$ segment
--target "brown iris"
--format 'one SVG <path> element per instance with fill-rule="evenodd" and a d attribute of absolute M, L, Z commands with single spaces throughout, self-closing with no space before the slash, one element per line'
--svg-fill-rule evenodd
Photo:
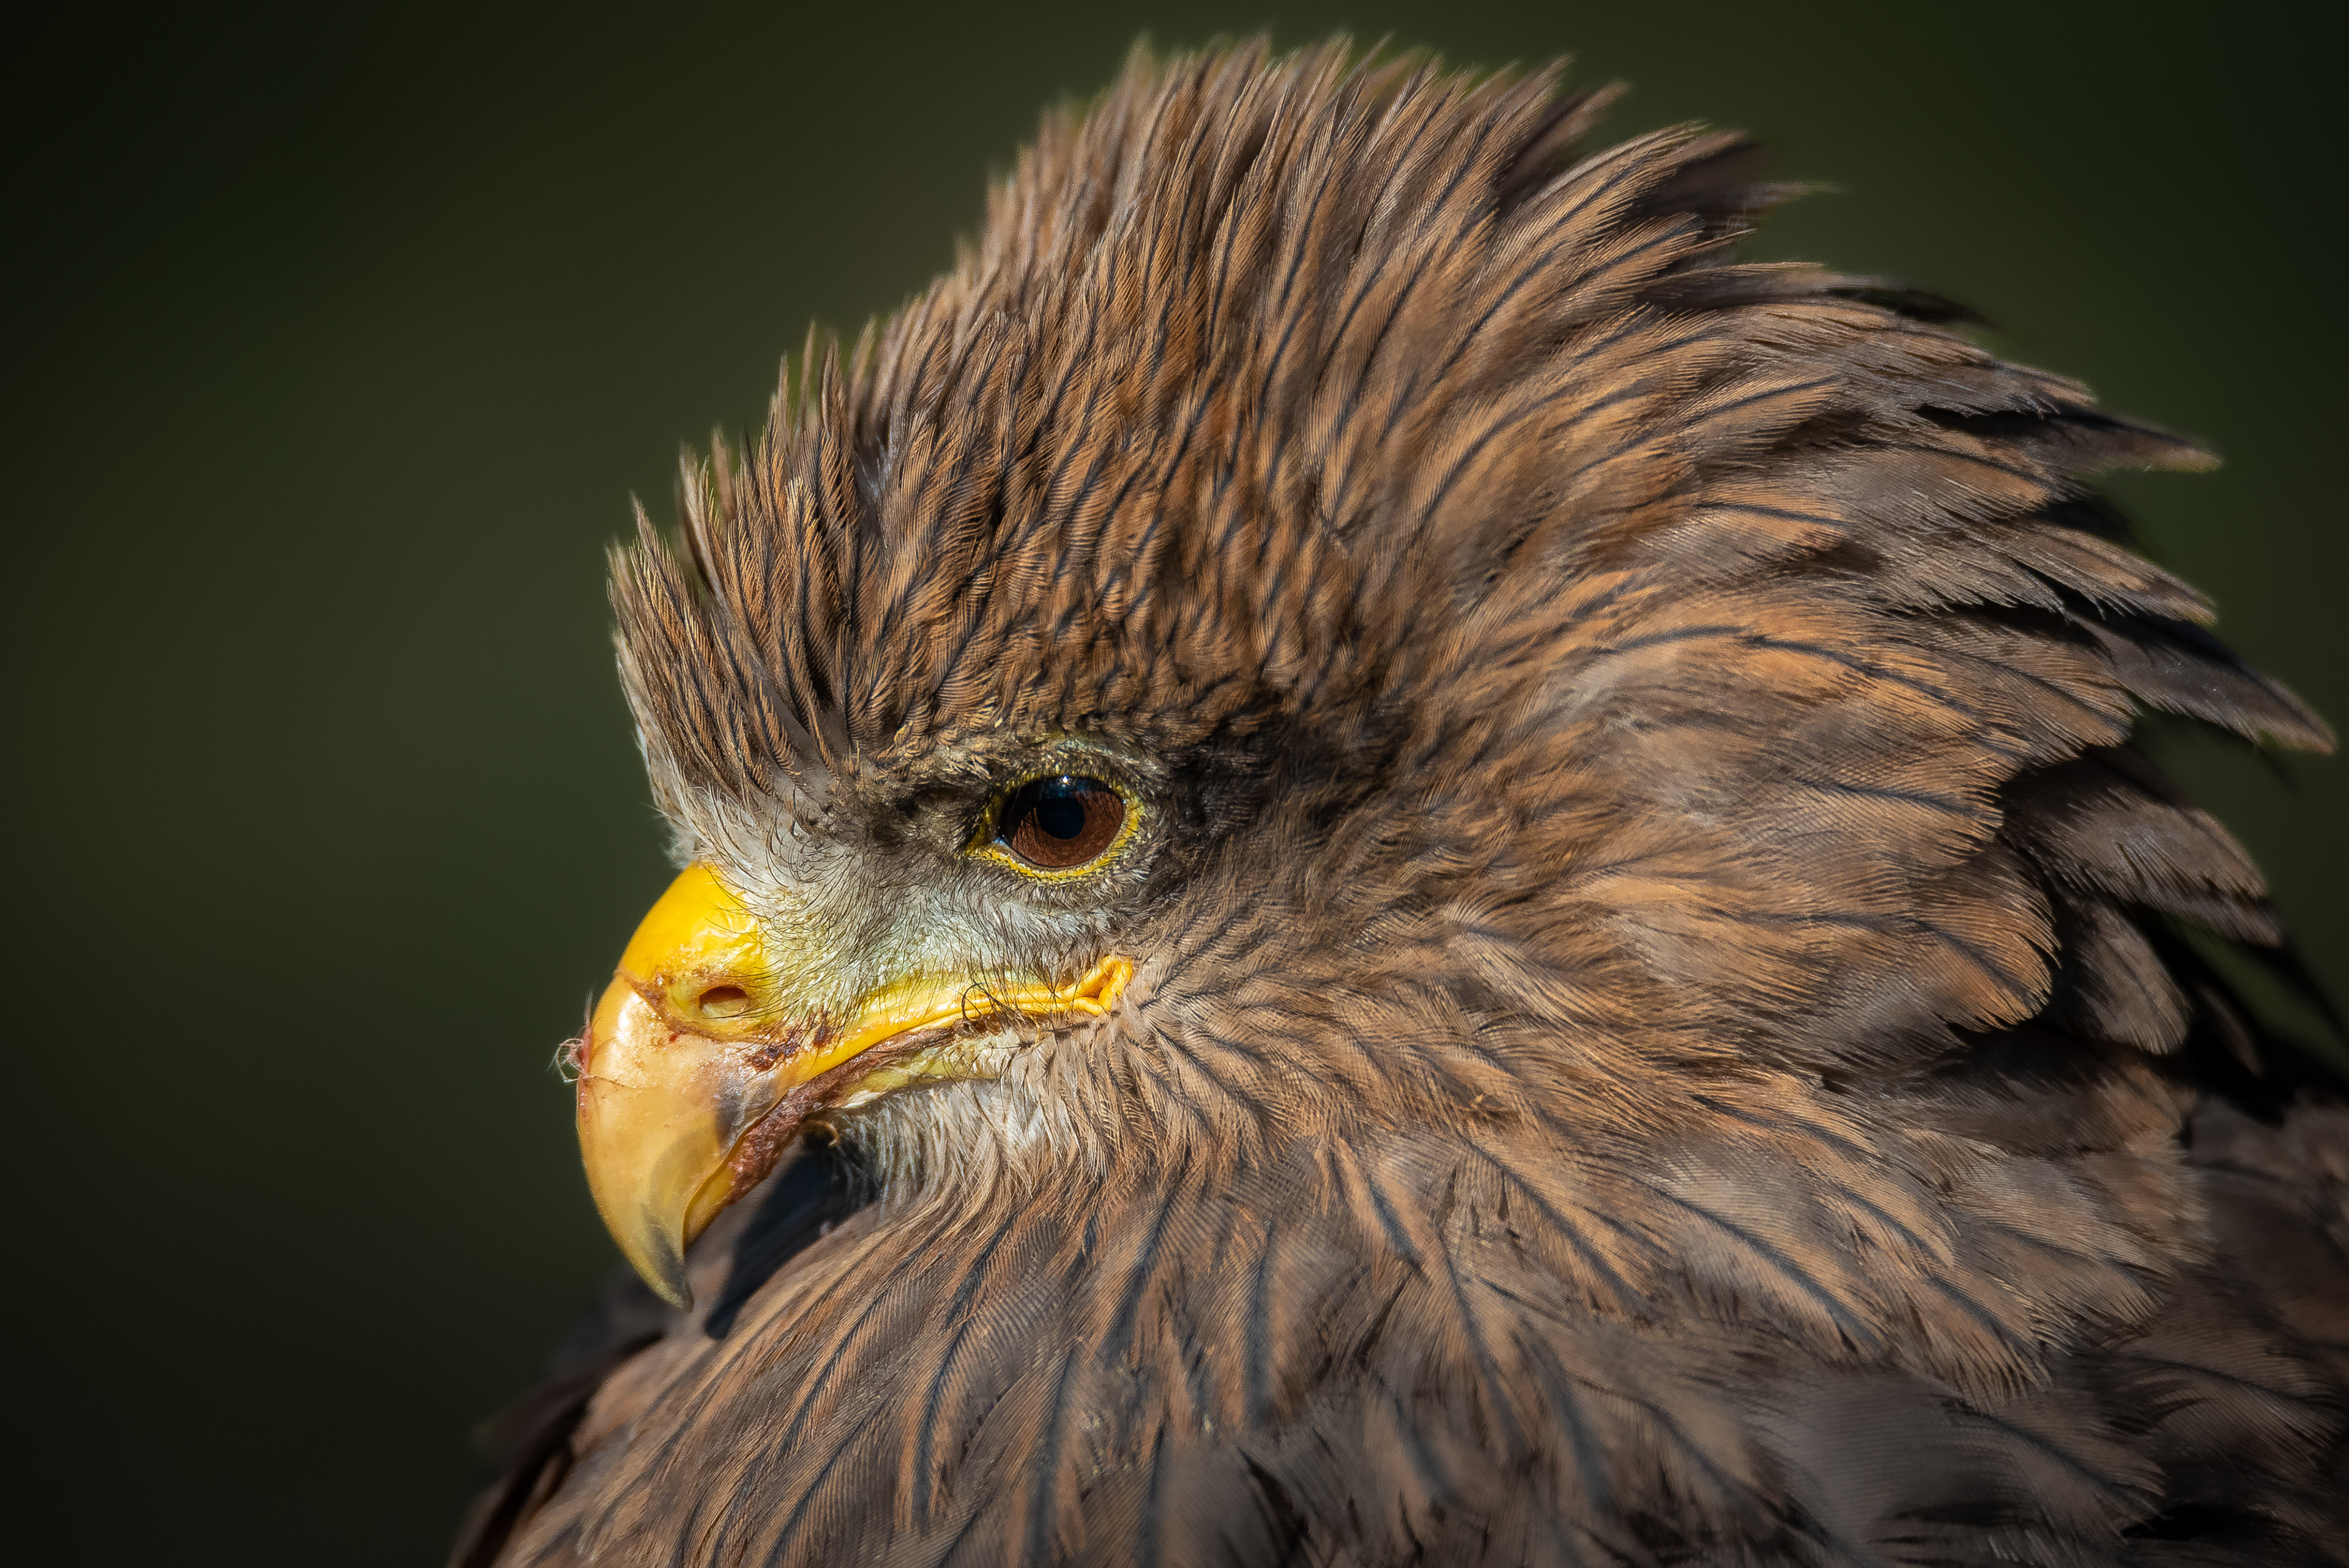
<path fill-rule="evenodd" d="M 1015 789 L 1006 799 L 997 816 L 997 840 L 1024 863 L 1046 870 L 1072 870 L 1097 857 L 1115 841 L 1124 819 L 1125 804 L 1118 793 L 1099 780 L 1073 775 L 1061 775 L 1034 780 Z"/>

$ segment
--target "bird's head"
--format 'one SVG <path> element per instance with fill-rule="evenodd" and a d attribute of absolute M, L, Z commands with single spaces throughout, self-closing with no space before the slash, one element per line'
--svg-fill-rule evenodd
<path fill-rule="evenodd" d="M 1257 47 L 1133 68 L 1102 103 L 1047 122 L 957 267 L 846 354 L 812 343 L 754 449 L 686 463 L 681 545 L 645 525 L 614 562 L 622 674 L 682 873 L 633 939 L 577 1052 L 579 1123 L 598 1206 L 647 1280 L 682 1301 L 684 1247 L 812 1123 L 847 1137 L 887 1189 L 1004 1194 L 1050 1173 L 1202 1171 L 1314 1131 L 1442 1128 L 1464 1148 L 1506 1130 L 1596 1212 L 1583 1262 L 1598 1293 L 1662 1261 L 1713 1154 L 1803 1106 L 1787 1170 L 1943 1158 L 1898 1128 L 1876 1134 L 1842 1088 L 1943 1061 L 1957 1037 L 2064 1009 L 2097 1038 L 2168 1050 L 2182 1012 L 2060 980 L 2051 955 L 2111 923 L 2033 867 L 2080 851 L 2012 807 L 2023 783 L 2122 744 L 2139 701 L 2315 743 L 2322 726 L 2255 677 L 2201 673 L 2190 692 L 2111 626 L 2167 649 L 2205 609 L 2188 590 L 2099 538 L 2077 474 L 2097 464 L 2198 462 L 2185 443 L 2093 413 L 2076 387 L 2006 365 L 1863 281 L 1733 259 L 1747 216 L 1771 201 L 1740 137 L 1682 128 L 1584 156 L 1578 142 L 1608 95 L 1559 99 L 1549 75 L 1472 78 L 1314 50 L 1275 67 Z M 2208 883 L 2257 920 L 2257 877 L 2214 848 Z"/>

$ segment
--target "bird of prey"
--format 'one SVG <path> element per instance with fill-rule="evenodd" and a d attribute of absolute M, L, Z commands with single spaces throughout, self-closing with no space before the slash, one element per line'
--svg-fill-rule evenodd
<path fill-rule="evenodd" d="M 1683 128 L 1598 147 L 1588 135 L 1609 94 L 1324 47 L 1281 57 L 1259 43 L 1134 61 L 1101 99 L 1047 119 L 950 273 L 845 351 L 814 338 L 756 443 L 687 462 L 678 543 L 644 524 L 613 563 L 621 674 L 681 873 L 638 929 L 571 1059 L 593 1197 L 643 1283 L 616 1292 L 551 1382 L 502 1423 L 512 1470 L 474 1511 L 458 1560 L 513 1564 L 2341 1564 L 2349 1556 L 2349 1115 L 2320 1053 L 2271 1036 L 2240 996 L 2238 952 L 2288 951 L 2255 868 L 2132 739 L 2157 714 L 2292 747 L 2330 743 L 2320 721 L 2208 634 L 2209 605 L 2132 551 L 2090 478 L 2111 466 L 2196 468 L 2204 455 L 1956 332 L 1947 301 L 1811 266 L 1742 263 L 1736 244 L 1775 199 L 1740 135 Z"/>

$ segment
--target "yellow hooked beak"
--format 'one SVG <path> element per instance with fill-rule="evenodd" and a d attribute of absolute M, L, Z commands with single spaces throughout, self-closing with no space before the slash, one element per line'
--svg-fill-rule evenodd
<path fill-rule="evenodd" d="M 1128 959 L 1105 958 L 1071 986 L 933 975 L 906 977 L 857 1002 L 842 1020 L 795 1016 L 777 981 L 794 967 L 768 950 L 769 936 L 752 912 L 703 865 L 687 868 L 655 904 L 631 940 L 576 1051 L 578 1126 L 585 1170 L 598 1210 L 624 1254 L 650 1286 L 672 1305 L 690 1306 L 682 1253 L 718 1213 L 770 1173 L 809 1113 L 928 1079 L 988 1075 L 976 1056 L 955 1048 L 970 1038 L 966 1024 L 1003 1015 L 1066 1019 L 1105 1013 L 1134 971 Z"/>

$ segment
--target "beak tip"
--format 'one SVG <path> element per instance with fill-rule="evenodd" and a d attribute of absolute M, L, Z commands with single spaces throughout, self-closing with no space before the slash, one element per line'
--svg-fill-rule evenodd
<path fill-rule="evenodd" d="M 624 1239 L 624 1253 L 639 1278 L 654 1294 L 667 1304 L 681 1311 L 690 1310 L 694 1298 L 678 1243 L 666 1229 L 650 1223 Z"/>
<path fill-rule="evenodd" d="M 672 1262 L 666 1268 L 649 1260 L 631 1258 L 630 1262 L 637 1277 L 653 1294 L 667 1305 L 681 1312 L 691 1311 L 695 1298 L 682 1262 Z"/>

